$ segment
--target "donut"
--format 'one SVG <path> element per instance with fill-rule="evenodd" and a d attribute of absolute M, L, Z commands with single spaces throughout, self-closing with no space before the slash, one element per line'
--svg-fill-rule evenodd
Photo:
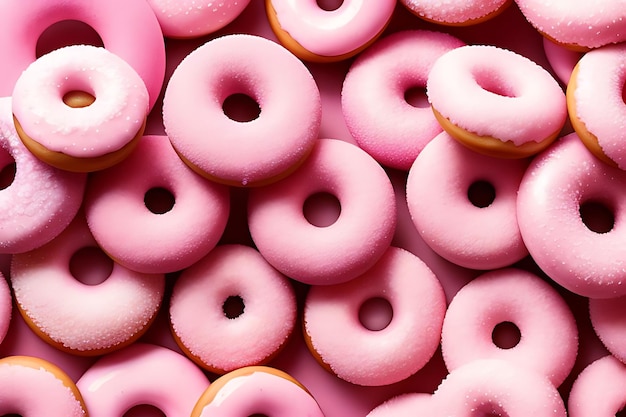
<path fill-rule="evenodd" d="M 446 312 L 442 329 L 441 349 L 447 369 L 451 371 L 477 359 L 502 359 L 546 376 L 556 386 L 560 386 L 572 369 L 577 356 L 578 346 L 578 332 L 573 314 L 564 300 L 547 282 L 530 272 L 515 268 L 506 268 L 487 272 L 475 278 L 459 290 L 452 300 Z M 519 330 L 519 338 L 514 346 L 501 347 L 494 340 L 497 327 L 502 324 L 510 324 Z"/>
<path fill-rule="evenodd" d="M 27 148 L 39 158 L 51 165 L 61 169 L 79 172 L 90 172 L 106 168 L 118 163 L 130 154 L 143 134 L 147 117 L 149 101 L 148 92 L 141 78 L 128 63 L 106 49 L 89 45 L 74 45 L 55 50 L 39 58 L 28 67 L 17 80 L 12 96 L 12 108 L 17 132 Z M 68 94 L 76 99 L 78 103 L 66 100 Z"/>
<path fill-rule="evenodd" d="M 192 412 L 190 417 L 245 417 L 259 415 L 263 415 L 279 417 L 306 416 L 315 417 L 325 417 L 319 405 L 304 386 L 290 375 L 278 369 L 265 366 L 249 366 L 234 370 L 216 379 L 199 398 Z"/>
<path fill-rule="evenodd" d="M 400 0 L 400 3 L 417 16 L 427 21 L 438 24 L 450 26 L 467 26 L 485 22 L 499 14 L 512 4 L 513 0 L 457 0 L 442 2 L 434 2 L 414 0 Z"/>
<path fill-rule="evenodd" d="M 267 17 L 274 33 L 280 42 L 295 55 L 304 60 L 314 62 L 333 62 L 345 60 L 358 54 L 377 40 L 389 23 L 396 5 L 396 1 L 390 0 L 380 0 L 375 2 L 358 0 L 344 0 L 335 10 L 325 10 L 316 0 L 265 0 Z"/>
<path fill-rule="evenodd" d="M 520 158 L 531 156 L 546 148 L 557 138 L 567 119 L 567 107 L 564 93 L 554 78 L 544 69 L 529 59 L 510 50 L 488 45 L 467 45 L 447 52 L 436 61 L 429 75 L 427 83 L 427 95 L 435 116 L 445 131 L 465 145 L 477 152 L 497 157 Z"/>
<path fill-rule="evenodd" d="M 626 295 L 621 297 L 602 299 L 589 299 L 589 317 L 594 331 L 606 349 L 614 356 L 622 362 L 626 364 L 626 337 L 624 331 L 626 327 Z"/>
<path fill-rule="evenodd" d="M 570 80 L 573 71 L 578 62 L 583 55 L 581 52 L 574 51 L 556 43 L 545 37 L 542 40 L 544 53 L 552 70 L 562 85 L 567 86 Z"/>
<path fill-rule="evenodd" d="M 459 39 L 445 33 L 422 30 L 405 30 L 383 37 L 357 57 L 351 65 L 343 83 L 341 94 L 342 111 L 350 133 L 358 145 L 384 166 L 407 171 L 423 147 L 442 130 L 429 107 L 425 95 L 426 80 L 429 72 L 436 59 L 449 50 L 464 45 Z M 406 99 L 416 92 L 423 95 L 422 103 L 411 104 Z"/>
<path fill-rule="evenodd" d="M 165 280 L 162 274 L 141 274 L 127 269 L 113 262 L 100 252 L 83 216 L 80 212 L 76 218 L 61 235 L 42 247 L 26 253 L 13 255 L 10 278 L 18 311 L 34 332 L 42 339 L 58 349 L 77 355 L 92 356 L 104 354 L 121 348 L 137 340 L 147 329 L 154 319 L 163 299 Z M 81 273 L 80 261 L 86 264 L 87 271 Z"/>
<path fill-rule="evenodd" d="M 266 187 L 251 189 L 248 197 L 247 212 L 249 231 L 256 247 L 269 263 L 284 274 L 297 281 L 314 285 L 346 282 L 360 275 L 373 266 L 389 247 L 395 230 L 396 220 L 396 206 L 393 187 L 384 170 L 372 157 L 355 145 L 336 139 L 319 139 L 307 161 L 288 178 Z M 304 216 L 303 208 L 309 198 L 327 193 L 339 200 L 340 212 L 334 223 L 324 227 L 313 224 Z"/>
<path fill-rule="evenodd" d="M 523 240 L 535 263 L 556 283 L 574 293 L 590 298 L 611 298 L 626 295 L 626 287 L 622 284 L 626 278 L 622 251 L 626 231 L 621 221 L 622 212 L 626 207 L 626 196 L 620 191 L 626 188 L 626 172 L 605 164 L 590 153 L 576 134 L 572 133 L 564 137 L 533 159 L 520 184 L 517 207 L 518 221 Z"/>
<path fill-rule="evenodd" d="M 0 164 L 3 173 L 12 169 L 13 173 L 9 183 L 0 190 L 0 253 L 8 254 L 28 252 L 49 242 L 62 232 L 71 222 L 81 206 L 87 178 L 85 174 L 71 173 L 54 168 L 41 161 L 29 152 L 19 138 L 15 129 L 11 113 L 11 98 L 1 98 L 0 103 Z"/>
<path fill-rule="evenodd" d="M 144 273 L 167 273 L 182 270 L 197 262 L 214 248 L 224 231 L 229 214 L 230 196 L 227 187 L 207 180 L 194 172 L 178 157 L 167 137 L 147 135 L 141 138 L 134 152 L 122 162 L 106 170 L 93 173 L 88 183 L 84 200 L 85 214 L 90 229 L 99 245 L 108 255 L 127 268 Z M 151 242 L 160 242 L 156 246 Z"/>
<path fill-rule="evenodd" d="M 129 64 L 142 78 L 150 96 L 150 110 L 155 106 L 162 87 L 165 75 L 165 45 L 159 23 L 150 7 L 145 0 L 109 0 L 105 2 L 100 1 L 68 0 L 61 1 L 37 0 L 29 1 L 27 5 L 18 0 L 1 1 L 0 8 L 0 56 L 11 57 L 0 69 L 0 96 L 10 96 L 17 80 L 28 66 L 37 59 L 37 42 L 46 29 L 63 22 L 76 21 L 86 24 L 98 34 L 106 48 Z"/>
<path fill-rule="evenodd" d="M 8 332 L 12 314 L 12 297 L 11 290 L 3 274 L 0 271 L 0 344 L 1 344 Z"/>
<path fill-rule="evenodd" d="M 592 415 L 599 417 L 617 416 L 622 411 L 626 402 L 626 395 L 623 388 L 626 383 L 626 365 L 610 354 L 590 362 L 577 377 L 574 382 L 569 393 L 568 402 L 569 417 L 580 417 Z"/>
<path fill-rule="evenodd" d="M 433 404 L 432 395 L 427 393 L 406 393 L 395 396 L 388 400 L 377 406 L 368 413 L 366 417 L 412 417 L 417 415 L 432 416 L 434 411 Z"/>
<path fill-rule="evenodd" d="M 210 384 L 205 374 L 192 362 L 183 355 L 165 347 L 143 343 L 136 343 L 123 349 L 104 356 L 97 360 L 78 380 L 76 384 L 83 396 L 90 417 L 99 417 L 122 416 L 137 406 L 144 405 L 155 407 L 168 417 L 189 416 L 197 401 Z"/>
<path fill-rule="evenodd" d="M 62 369 L 50 362 L 40 358 L 30 356 L 16 355 L 0 358 L 0 414 L 5 415 L 17 415 L 25 417 L 45 416 L 56 417 L 82 417 L 88 415 L 81 393 L 71 379 Z"/>
<path fill-rule="evenodd" d="M 238 244 L 228 244 L 217 247 L 204 258 L 182 272 L 174 284 L 169 307 L 171 328 L 175 339 L 182 350 L 201 367 L 214 373 L 223 374 L 245 366 L 265 364 L 277 354 L 285 344 L 295 325 L 297 310 L 294 290 L 287 278 L 271 267 L 254 248 Z"/>
<path fill-rule="evenodd" d="M 626 45 L 608 45 L 588 52 L 577 62 L 567 87 L 567 102 L 571 123 L 580 138 L 591 152 L 601 160 L 626 171 L 626 152 L 624 151 L 622 131 L 626 114 L 626 105 L 623 98 L 623 88 L 626 81 Z"/>
<path fill-rule="evenodd" d="M 455 264 L 474 269 L 494 269 L 508 266 L 524 258 L 528 254 L 517 223 L 517 192 L 528 163 L 525 159 L 512 160 L 496 158 L 475 152 L 456 141 L 444 131 L 428 143 L 416 159 L 409 171 L 406 184 L 406 199 L 412 222 L 425 243 L 440 256 Z"/>
<path fill-rule="evenodd" d="M 287 176 L 306 159 L 316 141 L 321 121 L 321 103 L 319 91 L 313 77 L 303 63 L 275 42 L 256 36 L 242 34 L 222 36 L 204 44 L 185 57 L 174 71 L 167 85 L 163 101 L 163 120 L 166 132 L 176 150 L 184 161 L 203 176 L 233 186 L 256 186 L 270 183 Z M 225 100 L 238 95 L 244 95 L 257 104 L 260 110 L 258 117 L 244 121 L 232 120 L 224 110 Z M 204 86 L 201 95 L 198 91 L 198 85 Z"/>
<path fill-rule="evenodd" d="M 402 381 L 420 370 L 432 357 L 439 344 L 446 305 L 445 294 L 436 276 L 422 260 L 404 249 L 390 247 L 380 260 L 364 274 L 343 284 L 311 287 L 306 296 L 303 315 L 303 324 L 306 344 L 321 365 L 340 378 L 351 383 L 364 386 L 382 386 Z M 380 307 L 372 307 L 372 314 L 384 315 L 384 304 L 389 306 L 391 317 L 386 322 L 379 318 L 372 325 L 359 319 L 367 305 L 377 301 Z"/>

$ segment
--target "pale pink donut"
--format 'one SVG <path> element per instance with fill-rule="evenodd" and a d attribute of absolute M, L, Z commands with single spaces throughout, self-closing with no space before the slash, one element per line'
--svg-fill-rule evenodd
<path fill-rule="evenodd" d="M 70 268 L 72 257 L 82 249 L 98 247 L 80 213 L 63 233 L 46 245 L 27 253 L 14 255 L 11 266 L 11 283 L 18 309 L 31 328 L 44 340 L 59 349 L 80 355 L 98 355 L 118 349 L 137 340 L 154 320 L 163 298 L 165 282 L 163 275 L 137 273 L 114 263 L 108 278 L 96 285 L 85 284 L 73 276 Z"/>
<path fill-rule="evenodd" d="M 429 416 L 434 416 L 434 402 L 431 394 L 425 393 L 407 393 L 393 397 L 379 405 L 370 411 L 366 417 L 414 417 L 418 415 Z"/>
<path fill-rule="evenodd" d="M 426 20 L 440 24 L 456 26 L 471 25 L 483 22 L 495 16 L 501 12 L 512 3 L 512 0 L 457 0 L 439 1 L 399 0 L 403 5 L 414 14 Z"/>
<path fill-rule="evenodd" d="M 602 343 L 610 353 L 622 362 L 626 364 L 626 295 L 620 297 L 605 299 L 589 299 L 589 315 L 594 331 Z"/>
<path fill-rule="evenodd" d="M 123 349 L 104 356 L 92 365 L 81 377 L 76 384 L 83 396 L 90 417 L 101 417 L 122 416 L 133 407 L 140 405 L 149 405 L 157 408 L 168 417 L 189 417 L 196 402 L 210 384 L 209 380 L 195 364 L 183 355 L 164 347 L 140 343 L 136 343 Z"/>
<path fill-rule="evenodd" d="M 178 156 L 166 136 L 143 136 L 132 154 L 124 161 L 106 170 L 95 173 L 90 177 L 85 196 L 85 211 L 89 227 L 100 247 L 119 263 L 130 269 L 144 273 L 167 273 L 184 269 L 201 259 L 214 248 L 224 231 L 229 214 L 230 196 L 227 187 L 211 182 L 192 171 Z M 154 190 L 162 190 L 173 198 L 173 206 L 164 205 L 163 210 L 170 208 L 165 212 L 153 212 L 145 201 Z"/>
<path fill-rule="evenodd" d="M 204 258 L 181 273 L 174 285 L 169 308 L 171 326 L 175 339 L 185 353 L 202 367 L 216 373 L 225 373 L 241 367 L 267 363 L 284 346 L 295 325 L 297 310 L 294 290 L 286 277 L 270 266 L 256 250 L 250 247 L 234 244 L 218 246 Z M 239 300 L 241 311 L 235 310 L 231 317 L 226 310 L 229 300 Z"/>
<path fill-rule="evenodd" d="M 391 384 L 404 380 L 418 371 L 431 359 L 439 344 L 446 305 L 445 294 L 436 276 L 420 258 L 403 249 L 390 247 L 380 260 L 364 274 L 346 283 L 327 286 L 312 286 L 306 297 L 303 316 L 305 339 L 311 351 L 321 364 L 340 378 L 354 384 L 366 386 L 378 386 Z M 361 323 L 359 317 L 362 306 L 371 299 L 385 299 L 391 307 L 391 319 L 386 327 L 380 330 L 371 330 Z"/>
<path fill-rule="evenodd" d="M 563 85 L 567 86 L 570 80 L 573 70 L 583 54 L 583 53 L 571 50 L 561 45 L 557 44 L 549 39 L 544 37 L 542 41 L 545 55 L 553 71 L 559 80 Z"/>
<path fill-rule="evenodd" d="M 574 381 L 568 397 L 568 411 L 570 417 L 586 417 L 590 416 L 601 417 L 613 417 L 623 410 L 626 403 L 626 392 L 624 388 L 626 381 L 626 365 L 610 354 L 587 365 Z"/>
<path fill-rule="evenodd" d="M 6 279 L 5 280 L 4 274 L 0 273 L 0 345 L 5 337 L 8 331 L 11 319 L 12 313 L 12 296 L 11 291 Z"/>
<path fill-rule="evenodd" d="M 428 74 L 435 60 L 449 50 L 464 45 L 462 41 L 448 34 L 421 30 L 408 30 L 392 34 L 379 40 L 355 59 L 345 78 L 341 93 L 342 110 L 348 129 L 360 147 L 365 150 L 383 165 L 407 171 L 423 147 L 442 130 L 424 98 L 425 107 L 415 107 L 407 102 L 405 95 L 412 90 L 425 89 Z"/>
<path fill-rule="evenodd" d="M 626 272 L 622 248 L 626 234 L 624 215 L 626 208 L 626 196 L 621 190 L 626 189 L 626 172 L 607 165 L 592 155 L 574 132 L 562 138 L 534 159 L 524 175 L 518 195 L 518 221 L 524 242 L 537 265 L 553 280 L 570 291 L 586 297 L 599 298 L 611 298 L 626 295 Z M 596 232 L 584 223 L 580 210 L 590 204 L 603 207 L 614 216 L 614 221 L 608 232 Z"/>
<path fill-rule="evenodd" d="M 290 177 L 269 186 L 251 190 L 248 203 L 248 220 L 251 236 L 260 253 L 277 269 L 295 280 L 309 284 L 333 284 L 348 281 L 363 273 L 377 262 L 390 245 L 396 226 L 396 206 L 392 184 L 382 167 L 364 151 L 352 144 L 334 139 L 320 139 L 305 163 Z M 334 223 L 326 227 L 319 227 L 312 224 L 304 217 L 303 208 L 307 198 L 319 193 L 329 193 L 339 201 L 341 212 Z"/>
<path fill-rule="evenodd" d="M 493 269 L 511 265 L 528 255 L 517 222 L 517 192 L 528 162 L 522 159 L 514 160 L 496 158 L 474 152 L 459 143 L 443 131 L 424 147 L 409 171 L 406 187 L 406 195 L 409 212 L 416 229 L 429 247 L 445 259 L 462 266 L 475 269 Z M 485 194 L 484 201 L 470 194 L 475 190 L 478 194 L 482 188 Z M 487 194 L 493 190 L 494 195 Z"/>
<path fill-rule="evenodd" d="M 175 70 L 167 86 L 163 102 L 163 120 L 167 134 L 176 150 L 186 162 L 201 174 L 214 180 L 237 186 L 247 186 L 265 184 L 286 176 L 305 160 L 317 139 L 321 121 L 321 104 L 319 91 L 314 79 L 304 64 L 278 44 L 257 36 L 239 34 L 220 37 L 205 43 L 186 57 Z M 223 106 L 226 99 L 234 94 L 243 94 L 253 99 L 260 106 L 260 115 L 255 119 L 244 122 L 234 121 L 226 115 Z M 199 91 L 198 85 L 205 86 Z"/>
<path fill-rule="evenodd" d="M 0 158 L 2 169 L 15 163 L 15 176 L 10 185 L 0 191 L 0 253 L 18 253 L 30 251 L 50 241 L 67 227 L 81 206 L 87 177 L 83 174 L 66 172 L 52 167 L 39 160 L 27 150 L 17 135 L 11 113 L 11 98 L 2 98 L 0 102 Z"/>
<path fill-rule="evenodd" d="M 175 1 L 167 0 L 147 0 L 158 20 L 164 36 L 172 38 L 197 38 L 214 32 L 224 27 L 237 18 L 250 2 L 250 0 L 231 0 L 213 1 L 179 0 Z"/>
<path fill-rule="evenodd" d="M 578 332 L 573 314 L 564 300 L 550 285 L 539 277 L 527 271 L 513 268 L 506 268 L 482 274 L 464 286 L 453 298 L 447 310 L 443 324 L 441 346 L 446 367 L 451 371 L 477 359 L 502 359 L 546 376 L 555 386 L 559 386 L 569 374 L 573 367 L 577 356 L 578 346 Z M 512 323 L 520 332 L 519 342 L 511 348 L 502 348 L 493 341 L 493 334 L 496 326 L 502 323 Z"/>

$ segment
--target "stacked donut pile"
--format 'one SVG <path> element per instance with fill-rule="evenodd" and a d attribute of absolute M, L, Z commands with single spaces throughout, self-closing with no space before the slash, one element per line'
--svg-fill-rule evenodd
<path fill-rule="evenodd" d="M 0 68 L 0 249 L 4 262 L 0 284 L 0 414 L 79 416 L 425 415 L 442 416 L 615 416 L 626 402 L 626 342 L 622 336 L 626 282 L 622 210 L 626 202 L 626 154 L 620 140 L 626 117 L 624 105 L 626 10 L 620 2 L 578 11 L 564 1 L 510 0 L 435 2 L 403 1 L 225 1 L 215 2 L 143 0 L 32 2 L 26 5 L 11 0 L 0 3 L 0 55 L 12 60 Z M 524 34 L 523 40 L 505 37 L 512 32 Z M 501 30 L 511 23 L 520 31 Z"/>

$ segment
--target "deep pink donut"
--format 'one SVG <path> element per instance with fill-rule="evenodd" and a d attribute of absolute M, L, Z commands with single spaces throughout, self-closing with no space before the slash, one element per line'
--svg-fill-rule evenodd
<path fill-rule="evenodd" d="M 5 337 L 8 331 L 11 319 L 12 313 L 12 298 L 11 291 L 7 282 L 3 274 L 0 271 L 0 345 Z"/>
<path fill-rule="evenodd" d="M 626 295 L 621 297 L 605 299 L 589 299 L 589 315 L 594 331 L 602 343 L 610 353 L 622 362 L 626 364 Z"/>
<path fill-rule="evenodd" d="M 623 409 L 626 402 L 626 392 L 624 388 L 626 384 L 626 365 L 610 354 L 587 365 L 575 380 L 569 393 L 568 404 L 569 417 L 612 417 L 616 415 Z"/>

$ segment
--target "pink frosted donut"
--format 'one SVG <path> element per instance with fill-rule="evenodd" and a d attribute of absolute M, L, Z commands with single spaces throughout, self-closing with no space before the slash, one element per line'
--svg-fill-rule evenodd
<path fill-rule="evenodd" d="M 411 12 L 421 18 L 434 23 L 453 26 L 463 26 L 481 23 L 494 17 L 499 14 L 511 4 L 513 0 L 456 0 L 441 2 L 413 0 L 399 0 Z"/>
<path fill-rule="evenodd" d="M 224 0 L 217 2 L 199 2 L 195 0 L 179 0 L 175 1 L 165 0 L 147 0 L 154 12 L 159 22 L 164 36 L 172 38 L 197 38 L 214 32 L 224 27 L 236 19 L 249 4 L 251 0 Z"/>
<path fill-rule="evenodd" d="M 622 250 L 626 232 L 625 224 L 621 221 L 626 205 L 626 196 L 621 190 L 626 189 L 626 172 L 607 165 L 593 156 L 574 132 L 562 138 L 532 161 L 522 180 L 518 196 L 518 221 L 523 239 L 533 259 L 546 274 L 560 285 L 577 294 L 593 298 L 611 298 L 626 295 L 626 288 L 623 284 L 626 279 Z"/>
<path fill-rule="evenodd" d="M 363 386 L 380 386 L 402 381 L 420 370 L 432 357 L 439 344 L 446 305 L 445 294 L 436 276 L 418 257 L 403 249 L 390 247 L 378 263 L 362 275 L 346 283 L 327 286 L 312 286 L 306 297 L 303 316 L 303 323 L 307 345 L 318 361 L 327 369 L 343 380 Z M 390 320 L 377 319 L 376 327 L 372 327 L 358 318 L 365 314 L 363 310 L 373 300 L 381 305 L 390 305 Z M 385 312 L 380 308 L 380 316 Z"/>
<path fill-rule="evenodd" d="M 376 407 L 368 413 L 366 417 L 413 417 L 421 415 L 426 416 L 435 416 L 432 395 L 425 393 L 407 393 L 393 397 Z"/>
<path fill-rule="evenodd" d="M 12 109 L 18 134 L 29 150 L 42 160 L 58 168 L 72 171 L 87 172 L 106 168 L 119 162 L 130 154 L 143 133 L 149 105 L 148 92 L 141 78 L 128 63 L 104 48 L 87 45 L 74 45 L 55 50 L 39 58 L 28 67 L 17 80 L 13 92 Z M 68 94 L 85 94 L 95 100 L 76 105 L 67 100 Z"/>
<path fill-rule="evenodd" d="M 599 417 L 611 417 L 619 415 L 624 408 L 626 401 L 626 393 L 624 389 L 626 382 L 626 365 L 610 354 L 587 365 L 574 381 L 568 397 L 568 409 L 570 417 L 585 417 L 593 415 Z"/>
<path fill-rule="evenodd" d="M 329 62 L 343 60 L 353 56 L 365 49 L 379 37 L 387 26 L 392 16 L 396 4 L 396 0 L 380 0 L 375 2 L 358 0 L 344 0 L 335 10 L 326 10 L 315 0 L 265 0 L 267 14 L 270 25 L 280 42 L 297 56 L 305 60 L 317 62 Z"/>
<path fill-rule="evenodd" d="M 64 351 L 80 355 L 98 355 L 118 349 L 133 342 L 143 334 L 155 317 L 163 297 L 165 281 L 163 275 L 151 275 L 134 272 L 112 262 L 97 262 L 98 257 L 91 255 L 98 247 L 88 228 L 83 216 L 79 214 L 63 233 L 49 243 L 35 250 L 13 256 L 10 277 L 18 309 L 25 320 L 35 333 L 48 343 Z M 91 279 L 87 275 L 84 282 L 74 275 L 74 270 L 78 271 L 80 259 L 90 266 Z"/>
<path fill-rule="evenodd" d="M 437 60 L 433 66 L 427 82 L 427 94 L 435 115 L 446 131 L 472 149 L 478 152 L 500 157 L 525 157 L 536 153 L 550 145 L 559 134 L 567 119 L 567 109 L 565 95 L 558 83 L 546 70 L 527 58 L 509 50 L 487 45 L 468 45 L 449 51 Z"/>
<path fill-rule="evenodd" d="M 614 356 L 622 362 L 626 364 L 626 295 L 620 297 L 605 299 L 589 299 L 589 315 L 594 331 L 608 351 Z"/>
<path fill-rule="evenodd" d="M 444 131 L 426 145 L 409 171 L 406 187 L 406 195 L 409 212 L 416 229 L 429 247 L 442 257 L 456 264 L 473 269 L 493 269 L 511 265 L 528 255 L 517 222 L 517 192 L 528 162 L 524 160 L 512 160 L 495 158 L 474 152 L 456 141 Z"/>
<path fill-rule="evenodd" d="M 223 36 L 208 42 L 188 55 L 175 70 L 167 86 L 163 102 L 163 119 L 166 131 L 175 149 L 192 168 L 210 179 L 236 186 L 246 186 L 266 184 L 286 176 L 305 160 L 317 139 L 321 121 L 321 104 L 319 91 L 313 77 L 305 66 L 284 48 L 272 41 L 256 36 L 240 34 Z M 241 122 L 230 118 L 224 109 L 225 100 L 238 95 L 244 95 L 258 104 L 260 112 L 257 118 Z M 204 86 L 200 94 L 199 85 Z"/>
<path fill-rule="evenodd" d="M 613 166 L 626 170 L 626 150 L 624 146 L 623 129 L 626 122 L 626 105 L 623 98 L 623 89 L 626 82 L 626 45 L 608 45 L 588 52 L 581 57 L 573 71 L 567 90 L 567 101 L 571 122 L 578 135 L 592 153 L 602 160 Z"/>
<path fill-rule="evenodd" d="M 522 417 L 526 416 L 543 417 L 566 417 L 567 415 L 563 400 L 560 394 L 551 382 L 543 375 L 515 365 L 507 361 L 495 359 L 484 359 L 473 361 L 451 372 L 443 381 L 434 393 L 434 398 L 437 403 L 438 412 L 431 415 L 463 417 L 490 416 Z"/>
<path fill-rule="evenodd" d="M 583 54 L 583 53 L 571 50 L 544 37 L 542 41 L 544 52 L 552 70 L 563 85 L 567 86 L 570 80 L 573 70 Z"/>
<path fill-rule="evenodd" d="M 281 370 L 264 366 L 251 366 L 237 369 L 215 380 L 200 397 L 190 417 L 237 417 L 260 416 L 287 417 L 301 416 L 314 417 L 324 417 L 324 414 L 315 400 L 301 383 Z"/>
<path fill-rule="evenodd" d="M 75 384 L 66 373 L 55 365 L 43 359 L 27 356 L 8 356 L 0 359 L 0 414 L 5 415 L 12 415 L 26 417 L 46 416 L 55 417 L 82 417 L 88 415 L 82 396 Z"/>
<path fill-rule="evenodd" d="M 8 331 L 11 319 L 12 311 L 12 298 L 11 291 L 7 282 L 4 276 L 4 274 L 0 273 L 0 345 L 5 337 Z"/>
<path fill-rule="evenodd" d="M 356 146 L 343 141 L 331 139 L 320 139 L 306 162 L 291 176 L 270 186 L 251 190 L 248 203 L 248 220 L 250 233 L 257 248 L 270 264 L 289 277 L 308 284 L 335 284 L 348 281 L 363 273 L 377 262 L 390 245 L 396 226 L 396 206 L 393 187 L 384 170 L 365 152 Z M 340 213 L 335 222 L 325 227 L 319 227 L 309 222 L 302 211 L 308 197 L 328 193 L 339 201 Z"/>
<path fill-rule="evenodd" d="M 269 265 L 255 249 L 241 245 L 225 245 L 217 247 L 203 259 L 184 271 L 177 280 L 174 286 L 169 309 L 171 326 L 175 339 L 183 351 L 203 368 L 215 373 L 225 373 L 241 367 L 266 363 L 284 346 L 295 325 L 297 310 L 294 291 L 288 279 Z"/>
<path fill-rule="evenodd" d="M 14 176 L 10 184 L 5 188 L 0 190 L 0 253 L 20 253 L 29 251 L 45 244 L 62 232 L 69 224 L 81 207 L 87 175 L 62 171 L 45 164 L 29 152 L 20 140 L 15 129 L 11 113 L 11 98 L 2 98 L 0 102 L 0 165 L 4 171 L 14 166 Z"/>
<path fill-rule="evenodd" d="M 92 365 L 81 377 L 76 384 L 82 393 L 90 417 L 101 417 L 122 416 L 134 407 L 140 405 L 148 405 L 158 408 L 166 417 L 185 417 L 190 415 L 197 400 L 209 386 L 210 382 L 201 370 L 191 361 L 183 355 L 164 347 L 140 343 L 136 343 L 123 349 L 104 356 Z"/>
<path fill-rule="evenodd" d="M 95 30 L 102 40 L 103 46 L 128 63 L 142 77 L 150 96 L 150 109 L 154 106 L 161 90 L 165 73 L 165 47 L 162 33 L 158 22 L 151 8 L 145 0 L 113 0 L 101 1 L 65 0 L 61 2 L 45 0 L 32 0 L 26 4 L 18 0 L 0 1 L 0 56 L 11 57 L 0 69 L 0 96 L 10 96 L 15 84 L 24 69 L 37 59 L 36 52 L 37 42 L 45 30 L 58 23 L 68 21 L 78 21 L 86 24 Z"/>
<path fill-rule="evenodd" d="M 452 371 L 476 359 L 502 359 L 546 376 L 555 386 L 559 386 L 569 374 L 573 367 L 578 352 L 578 332 L 575 319 L 567 304 L 549 284 L 530 272 L 512 268 L 508 268 L 485 273 L 466 284 L 453 298 L 447 310 L 443 324 L 441 346 L 446 367 Z M 501 347 L 494 340 L 494 333 L 498 325 L 505 323 L 511 324 L 519 330 L 519 339 L 513 347 Z"/>
<path fill-rule="evenodd" d="M 133 153 L 121 163 L 106 170 L 95 173 L 90 177 L 85 196 L 85 211 L 89 227 L 100 247 L 110 256 L 127 268 L 144 273 L 169 273 L 187 268 L 203 257 L 215 247 L 225 228 L 229 213 L 230 197 L 228 190 L 225 186 L 211 182 L 193 172 L 178 156 L 166 136 L 144 136 Z"/>
<path fill-rule="evenodd" d="M 427 103 L 425 96 L 422 105 L 414 106 L 407 101 L 407 95 L 425 89 L 428 74 L 435 60 L 449 50 L 464 45 L 462 41 L 448 34 L 421 30 L 409 30 L 396 33 L 381 39 L 357 57 L 346 75 L 341 92 L 342 111 L 349 131 L 360 147 L 366 151 L 382 164 L 397 169 L 408 170 L 423 147 L 442 130 Z"/>

